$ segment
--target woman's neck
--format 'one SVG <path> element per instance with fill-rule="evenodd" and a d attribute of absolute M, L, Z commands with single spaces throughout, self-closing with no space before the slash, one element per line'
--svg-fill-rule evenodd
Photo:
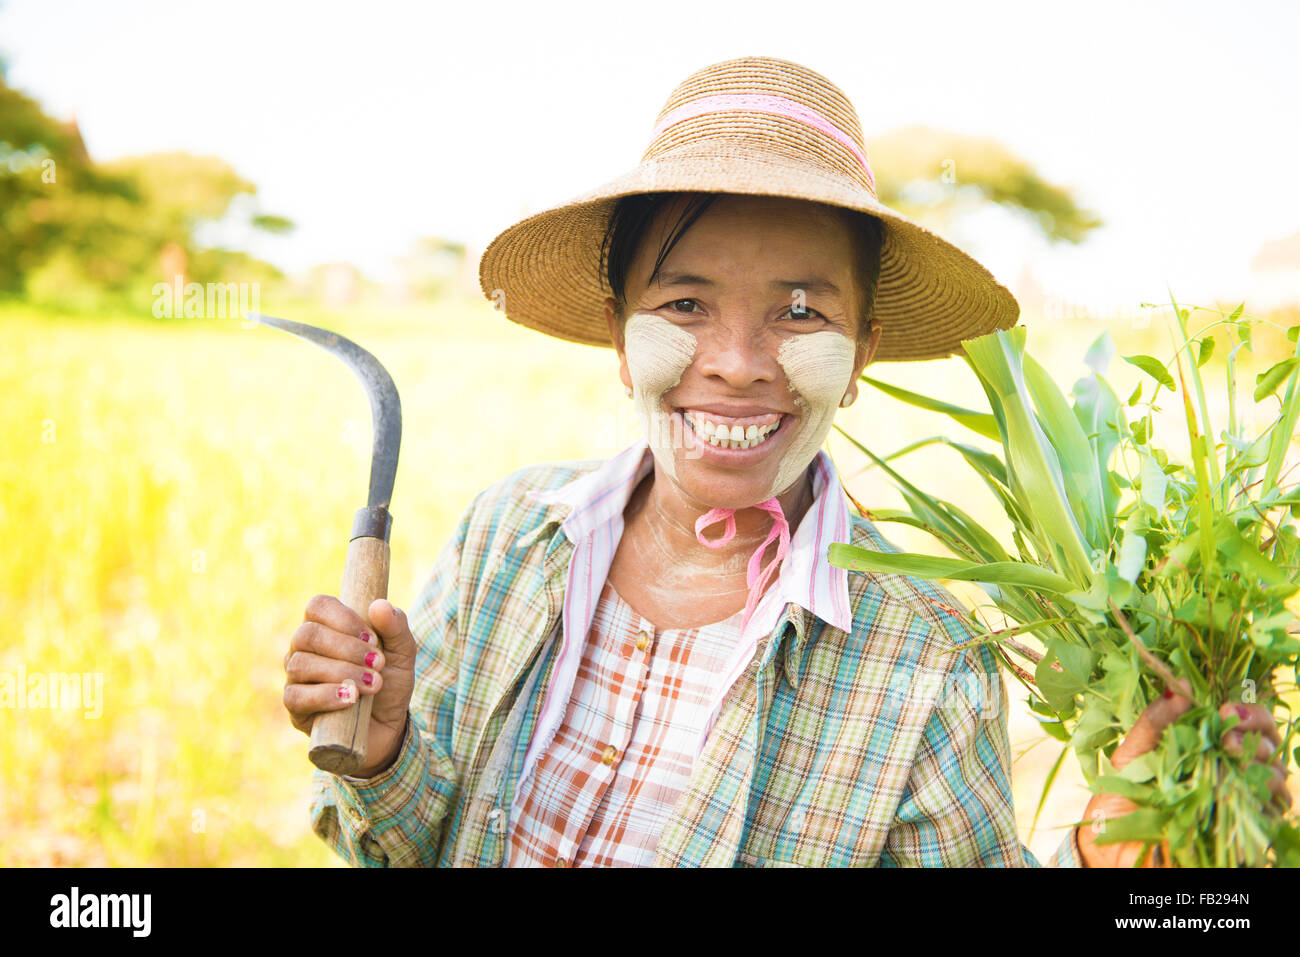
<path fill-rule="evenodd" d="M 664 476 L 656 463 L 654 473 L 634 493 L 625 515 L 628 524 L 642 524 L 678 565 L 696 565 L 721 570 L 743 570 L 754 552 L 766 539 L 772 527 L 773 515 L 756 507 L 741 508 L 734 511 L 735 534 L 731 541 L 716 548 L 708 548 L 700 543 L 695 532 L 696 521 L 712 507 L 687 497 L 676 484 Z M 791 530 L 796 529 L 813 500 L 811 476 L 807 472 L 799 482 L 777 498 Z M 723 534 L 725 523 L 719 522 L 704 529 L 703 535 L 712 542 Z"/>

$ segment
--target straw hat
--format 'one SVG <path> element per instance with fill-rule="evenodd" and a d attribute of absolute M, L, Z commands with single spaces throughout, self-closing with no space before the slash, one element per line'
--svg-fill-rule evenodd
<path fill-rule="evenodd" d="M 874 361 L 923 360 L 961 353 L 960 340 L 1015 326 L 1020 310 L 1013 296 L 980 264 L 953 245 L 878 201 L 855 109 L 842 92 L 821 75 L 799 64 L 771 57 L 745 57 L 710 65 L 687 78 L 669 97 L 659 115 L 641 163 L 631 171 L 567 203 L 530 216 L 503 231 L 486 249 L 480 261 L 480 287 L 513 321 L 566 340 L 611 347 L 603 301 L 612 294 L 600 270 L 600 245 L 618 197 L 649 192 L 715 192 L 790 197 L 838 206 L 877 216 L 885 226 L 875 313 L 883 328 Z"/>

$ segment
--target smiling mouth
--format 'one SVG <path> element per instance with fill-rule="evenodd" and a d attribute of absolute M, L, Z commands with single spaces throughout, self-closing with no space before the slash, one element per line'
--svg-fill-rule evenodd
<path fill-rule="evenodd" d="M 741 450 L 761 446 L 779 429 L 786 416 L 774 413 L 737 419 L 696 410 L 681 410 L 683 419 L 697 436 L 716 448 Z"/>

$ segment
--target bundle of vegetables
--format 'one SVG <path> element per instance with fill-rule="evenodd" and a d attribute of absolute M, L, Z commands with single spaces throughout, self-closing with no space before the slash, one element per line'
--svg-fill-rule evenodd
<path fill-rule="evenodd" d="M 1239 308 L 1188 335 L 1189 310 L 1171 302 L 1180 340 L 1168 364 L 1146 355 L 1123 357 L 1146 375 L 1124 403 L 1104 377 L 1116 351 L 1107 333 L 1086 354 L 1091 372 L 1074 384 L 1071 403 L 1040 364 L 1027 354 L 1024 326 L 964 341 L 966 360 L 979 379 L 991 405 L 989 413 L 958 407 L 863 376 L 863 381 L 903 401 L 941 413 L 1002 446 L 1001 455 L 942 436 L 923 440 L 882 459 L 844 432 L 850 441 L 892 477 L 909 508 L 870 511 L 870 518 L 913 525 L 932 534 L 955 558 L 832 545 L 830 560 L 840 567 L 980 583 L 1003 618 L 996 630 L 971 611 L 970 627 L 1029 692 L 1029 705 L 1048 733 L 1066 744 L 1048 776 L 1039 810 L 1066 755 L 1073 748 L 1093 793 L 1116 793 L 1135 801 L 1137 811 L 1108 822 L 1097 843 L 1140 840 L 1152 847 L 1163 840 L 1178 866 L 1251 866 L 1300 864 L 1300 836 L 1295 819 L 1271 797 L 1268 766 L 1254 761 L 1259 734 L 1248 734 L 1239 757 L 1225 751 L 1221 740 L 1239 719 L 1221 717 L 1219 706 L 1228 701 L 1263 704 L 1280 717 L 1283 751 L 1300 763 L 1300 748 L 1290 751 L 1295 723 L 1282 695 L 1296 688 L 1299 645 L 1287 601 L 1297 592 L 1299 493 L 1281 472 L 1300 410 L 1300 350 L 1257 376 L 1254 402 L 1271 402 L 1285 383 L 1278 412 L 1258 435 L 1246 435 L 1238 420 L 1236 361 L 1257 322 Z M 955 505 L 919 489 L 888 463 L 912 449 L 941 442 L 961 457 L 994 495 L 1011 523 L 1011 543 L 1005 544 Z M 1168 688 L 1191 699 L 1194 706 L 1164 733 L 1156 750 L 1115 770 L 1108 759 L 1146 705 Z M 1154 443 L 1152 412 L 1162 388 L 1183 405 L 1191 462 L 1176 461 Z M 1226 361 L 1228 424 L 1215 444 L 1201 373 L 1221 337 L 1235 344 Z"/>

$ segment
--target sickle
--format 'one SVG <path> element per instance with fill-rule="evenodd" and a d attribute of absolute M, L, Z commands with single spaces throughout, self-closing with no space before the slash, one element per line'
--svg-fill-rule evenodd
<path fill-rule="evenodd" d="M 386 598 L 389 573 L 389 537 L 392 519 L 388 510 L 395 479 L 401 436 L 401 415 L 399 395 L 391 376 L 371 353 L 336 333 L 306 324 L 253 313 L 245 317 L 253 322 L 274 327 L 315 343 L 345 361 L 361 381 L 370 402 L 374 435 L 367 506 L 356 511 L 339 599 L 367 622 L 369 604 L 377 598 Z M 309 755 L 313 764 L 322 770 L 343 775 L 355 773 L 365 765 L 372 696 L 361 696 L 357 702 L 345 709 L 317 714 L 313 723 Z"/>

